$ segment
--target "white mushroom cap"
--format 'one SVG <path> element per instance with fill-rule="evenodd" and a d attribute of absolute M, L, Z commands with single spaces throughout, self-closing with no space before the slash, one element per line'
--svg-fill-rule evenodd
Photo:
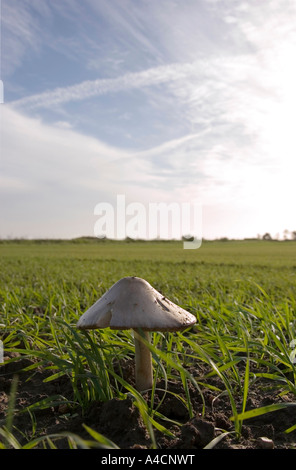
<path fill-rule="evenodd" d="M 125 277 L 117 282 L 93 305 L 81 316 L 76 326 L 81 329 L 90 329 L 110 327 L 112 329 L 135 329 L 140 328 L 147 331 L 174 331 L 181 330 L 193 325 L 196 321 L 196 317 L 175 304 L 162 295 L 145 280 L 137 277 Z"/>

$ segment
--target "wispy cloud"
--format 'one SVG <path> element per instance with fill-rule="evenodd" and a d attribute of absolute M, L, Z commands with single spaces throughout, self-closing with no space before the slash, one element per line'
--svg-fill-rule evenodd
<path fill-rule="evenodd" d="M 34 16 L 34 11 L 41 18 L 50 18 L 50 11 L 46 2 L 33 2 L 29 5 L 27 1 L 20 2 L 17 0 L 2 0 L 1 5 L 1 16 L 2 38 L 3 44 L 1 52 L 1 59 L 4 75 L 8 76 L 14 72 L 22 63 L 29 53 L 36 53 L 41 50 L 42 45 L 44 38 L 44 32 L 41 26 L 41 21 Z"/>
<path fill-rule="evenodd" d="M 9 103 L 15 107 L 37 108 L 48 107 L 70 102 L 84 100 L 93 97 L 116 92 L 124 91 L 158 85 L 178 80 L 183 80 L 195 71 L 195 63 L 176 63 L 152 68 L 136 73 L 128 73 L 117 78 L 106 79 L 88 80 L 72 86 L 58 88 L 53 90 L 30 96 Z"/>
<path fill-rule="evenodd" d="M 248 213 L 260 221 L 260 203 L 264 205 L 266 217 L 271 225 L 275 218 L 267 209 L 269 202 L 274 208 L 282 205 L 281 215 L 293 210 L 288 195 L 288 188 L 293 186 L 292 176 L 295 172 L 295 148 L 294 129 L 296 68 L 293 60 L 296 50 L 296 34 L 295 30 L 296 6 L 294 0 L 271 0 L 267 2 L 247 2 L 208 0 L 134 2 L 130 0 L 94 0 L 53 2 L 49 0 L 3 0 L 5 71 L 9 93 L 3 110 L 2 153 L 5 157 L 1 175 L 2 194 L 21 194 L 28 203 L 25 213 L 32 219 L 29 208 L 34 206 L 36 214 L 42 214 L 42 204 L 46 202 L 48 210 L 66 213 L 69 206 L 73 204 L 81 216 L 83 211 L 88 213 L 91 221 L 93 206 L 102 199 L 108 200 L 121 191 L 134 200 L 184 200 L 198 196 L 212 211 L 214 224 L 218 214 L 229 212 L 228 221 L 244 220 L 240 214 Z M 16 197 L 11 199 L 18 214 Z"/>
<path fill-rule="evenodd" d="M 21 220 L 22 235 L 35 236 L 54 236 L 55 220 L 61 224 L 59 230 L 60 236 L 72 236 L 92 233 L 94 222 L 94 206 L 100 202 L 113 202 L 117 194 L 125 194 L 128 201 L 145 203 L 152 202 L 185 202 L 197 200 L 208 210 L 207 222 L 209 227 L 217 227 L 217 220 L 221 219 L 226 235 L 248 215 L 251 226 L 242 228 L 243 236 L 254 235 L 254 231 L 266 230 L 264 223 L 268 224 L 272 219 L 274 229 L 279 220 L 275 220 L 268 208 L 272 206 L 275 211 L 280 211 L 283 225 L 293 209 L 293 200 L 288 198 L 288 187 L 291 183 L 291 172 L 283 173 L 283 168 L 266 168 L 254 164 L 250 149 L 241 149 L 234 141 L 231 149 L 227 148 L 225 159 L 223 145 L 210 140 L 205 150 L 202 140 L 203 133 L 190 134 L 144 151 L 130 152 L 104 144 L 99 139 L 86 136 L 59 122 L 55 125 L 48 125 L 36 118 L 30 118 L 4 105 L 2 109 L 2 127 L 1 196 L 10 203 L 1 207 L 1 213 L 6 223 L 2 228 L 1 236 L 17 232 Z M 277 180 L 280 172 L 283 181 Z M 256 219 L 256 228 L 251 222 Z M 209 234 L 205 226 L 205 237 Z M 280 207 L 284 199 L 285 205 Z M 38 228 L 35 220 L 39 220 Z"/>
<path fill-rule="evenodd" d="M 84 135 L 70 128 L 67 122 L 58 122 L 53 125 L 48 125 L 36 118 L 30 118 L 6 106 L 2 110 L 2 178 L 7 178 L 2 190 L 19 187 L 20 190 L 28 191 L 35 194 L 46 187 L 55 189 L 61 193 L 74 190 L 77 194 L 98 192 L 108 198 L 119 192 L 127 192 L 136 198 L 186 198 L 190 186 L 191 194 L 207 203 L 218 201 L 231 202 L 234 197 L 238 201 L 240 197 L 244 198 L 250 189 L 258 195 L 255 183 L 259 181 L 256 175 L 274 175 L 274 166 L 277 162 L 275 157 L 269 159 L 270 168 L 259 165 L 249 149 L 240 148 L 235 141 L 228 147 L 211 140 L 208 130 L 174 139 L 147 150 L 137 151 L 125 151 L 115 146 L 109 146 L 98 139 Z M 208 139 L 207 148 L 203 143 L 204 138 Z M 149 191 L 153 187 L 154 195 Z"/>

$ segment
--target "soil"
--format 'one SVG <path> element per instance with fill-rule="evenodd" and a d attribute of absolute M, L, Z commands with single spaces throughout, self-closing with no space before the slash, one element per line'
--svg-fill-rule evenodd
<path fill-rule="evenodd" d="M 72 406 L 73 390 L 70 380 L 66 375 L 44 383 L 43 381 L 54 372 L 40 368 L 28 370 L 34 363 L 30 359 L 19 356 L 14 362 L 8 362 L 0 367 L 0 429 L 5 423 L 13 378 L 17 376 L 17 390 L 15 400 L 15 412 L 13 420 L 13 433 L 20 443 L 24 444 L 29 440 L 38 436 L 67 432 L 71 432 L 87 440 L 93 440 L 84 428 L 83 423 L 113 441 L 120 449 L 151 449 L 151 438 L 133 398 L 127 394 L 125 399 L 114 398 L 106 402 L 92 401 L 88 407 L 83 409 L 78 405 Z M 241 436 L 238 440 L 234 433 L 234 423 L 230 420 L 232 412 L 228 396 L 215 391 L 213 387 L 224 388 L 217 376 L 210 377 L 202 390 L 205 406 L 203 412 L 203 402 L 200 392 L 193 386 L 189 387 L 194 417 L 189 416 L 187 408 L 178 396 L 186 398 L 181 381 L 172 381 L 167 384 L 168 393 L 164 394 L 165 383 L 159 381 L 154 399 L 155 406 L 159 404 L 158 411 L 171 421 L 157 421 L 171 431 L 174 437 L 169 437 L 159 431 L 154 430 L 158 449 L 203 449 L 216 437 L 223 434 L 223 438 L 215 445 L 214 449 L 287 449 L 296 448 L 296 430 L 286 434 L 285 430 L 296 424 L 296 408 L 289 407 L 244 421 L 242 428 Z M 280 402 L 295 402 L 295 395 L 281 395 L 265 380 L 257 380 L 250 388 L 247 405 L 247 410 Z M 29 412 L 21 413 L 24 408 L 56 395 L 63 395 L 70 403 L 55 403 L 51 402 L 51 406 L 33 410 L 30 416 Z M 133 361 L 127 361 L 120 366 L 126 379 L 133 385 Z M 69 448 L 67 439 L 62 437 L 54 441 L 57 448 L 64 449 Z M 197 376 L 204 372 L 199 365 L 195 371 Z M 147 392 L 145 396 L 148 404 L 152 397 Z M 241 404 L 237 403 L 238 410 Z"/>

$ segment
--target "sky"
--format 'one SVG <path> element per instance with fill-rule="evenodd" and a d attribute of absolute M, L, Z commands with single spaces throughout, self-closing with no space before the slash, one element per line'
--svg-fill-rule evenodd
<path fill-rule="evenodd" d="M 256 237 L 268 232 L 274 237 L 282 237 L 285 230 L 296 231 L 295 202 L 296 139 L 295 126 L 296 100 L 296 0 L 44 0 L 1 0 L 1 77 L 4 93 L 0 111 L 0 238 L 69 238 L 98 235 L 95 230 L 103 216 L 97 209 L 108 203 L 116 217 L 120 210 L 122 223 L 133 222 L 135 235 L 140 224 L 139 207 L 143 207 L 149 224 L 149 206 L 159 204 L 202 208 L 199 230 L 206 239 L 225 237 L 236 238 Z M 103 231 L 110 222 L 111 211 L 100 226 Z M 119 209 L 118 200 L 124 197 L 125 207 Z M 188 231 L 194 232 L 198 228 L 192 222 Z"/>

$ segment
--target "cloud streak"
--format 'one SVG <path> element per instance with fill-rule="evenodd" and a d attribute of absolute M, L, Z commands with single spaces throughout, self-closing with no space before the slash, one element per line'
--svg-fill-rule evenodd
<path fill-rule="evenodd" d="M 49 107 L 75 101 L 79 101 L 106 94 L 160 85 L 166 83 L 184 79 L 196 71 L 196 63 L 176 63 L 152 68 L 135 73 L 128 73 L 117 78 L 90 80 L 74 85 L 65 87 L 60 87 L 53 90 L 30 96 L 11 102 L 11 106 L 19 108 L 24 107 L 37 109 L 35 108 Z"/>
<path fill-rule="evenodd" d="M 43 218 L 42 203 L 52 212 L 67 213 L 68 207 L 73 204 L 73 217 L 83 217 L 83 210 L 91 221 L 93 205 L 103 200 L 110 201 L 117 193 L 125 193 L 130 201 L 184 201 L 197 197 L 208 206 L 219 220 L 219 214 L 229 212 L 228 219 L 230 225 L 244 219 L 244 213 L 255 214 L 260 222 L 260 204 L 292 209 L 287 193 L 295 167 L 295 149 L 294 128 L 296 71 L 293 60 L 296 49 L 295 17 L 296 9 L 294 0 L 271 0 L 267 2 L 248 2 L 201 0 L 151 2 L 76 0 L 58 2 L 31 0 L 5 0 L 6 53 L 6 67 L 11 70 L 7 84 L 9 100 L 3 109 L 2 153 L 4 157 L 0 181 L 2 194 L 18 215 L 17 197 L 29 204 L 23 210 L 32 222 L 31 207 Z M 267 209 L 270 224 L 276 219 Z"/>

